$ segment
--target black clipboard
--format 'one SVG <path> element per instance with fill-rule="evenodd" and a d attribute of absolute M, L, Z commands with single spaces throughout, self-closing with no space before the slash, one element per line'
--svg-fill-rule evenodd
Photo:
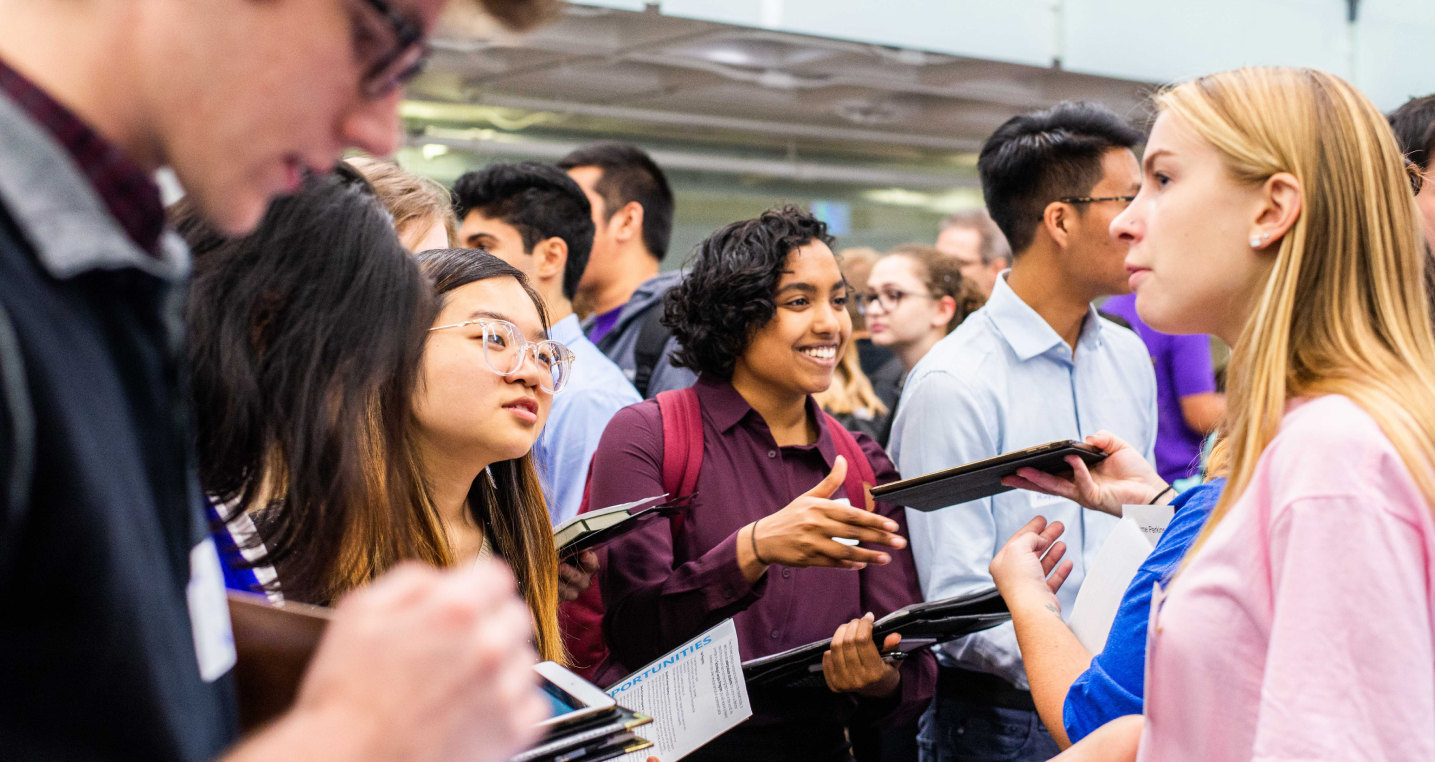
<path fill-rule="evenodd" d="M 931 511 L 999 494 L 1014 489 L 1001 484 L 1001 479 L 1015 475 L 1019 468 L 1032 468 L 1049 474 L 1067 476 L 1073 472 L 1065 457 L 1077 454 L 1089 467 L 1107 458 L 1106 452 L 1090 445 L 1072 440 L 1049 443 L 936 472 L 875 487 L 871 490 L 874 499 L 923 511 Z"/>
<path fill-rule="evenodd" d="M 568 560 L 585 550 L 594 549 L 637 529 L 656 518 L 668 518 L 690 509 L 695 493 L 679 499 L 646 508 L 631 514 L 621 521 L 605 528 L 586 533 L 556 549 L 560 560 Z"/>
<path fill-rule="evenodd" d="M 995 587 L 932 602 L 914 604 L 890 613 L 873 624 L 873 639 L 879 643 L 892 633 L 902 634 L 901 653 L 889 655 L 900 660 L 919 650 L 1000 625 L 1010 620 L 1011 614 Z M 743 662 L 744 681 L 751 687 L 819 687 L 825 684 L 821 671 L 822 655 L 830 647 L 831 639 L 825 639 L 775 654 Z"/>

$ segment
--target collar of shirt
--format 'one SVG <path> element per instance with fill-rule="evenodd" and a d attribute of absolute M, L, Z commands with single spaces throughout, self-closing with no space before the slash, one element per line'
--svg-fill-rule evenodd
<path fill-rule="evenodd" d="M 570 349 L 583 335 L 581 324 L 576 314 L 570 315 L 549 327 L 548 338 L 564 345 Z"/>
<path fill-rule="evenodd" d="M 755 411 L 730 382 L 715 378 L 707 374 L 701 374 L 694 387 L 697 393 L 702 411 L 720 432 L 726 435 L 740 423 L 747 422 L 749 426 L 758 430 L 772 440 L 770 429 L 760 414 Z M 808 415 L 817 422 L 818 438 L 815 444 L 806 447 L 815 447 L 822 456 L 830 469 L 834 463 L 836 456 L 835 444 L 828 429 L 826 418 L 810 394 L 806 401 Z"/>
<path fill-rule="evenodd" d="M 0 59 L 0 89 L 37 123 L 46 129 L 73 161 L 132 241 L 143 251 L 154 257 L 159 257 L 159 243 L 165 220 L 160 190 L 151 176 L 72 112 Z"/>
<path fill-rule="evenodd" d="M 992 294 L 985 306 L 989 318 L 1020 360 L 1024 362 L 1059 347 L 1061 356 L 1069 363 L 1072 359 L 1071 349 L 1049 324 L 1011 289 L 1006 280 L 1009 270 L 1003 272 L 996 280 Z M 1094 306 L 1088 306 L 1088 314 L 1078 338 L 1078 349 L 1084 344 L 1095 342 L 1096 347 L 1101 345 L 1101 322 Z"/>
<path fill-rule="evenodd" d="M 4 89 L 0 88 L 0 191 L 0 202 L 35 254 L 36 260 L 54 279 L 65 280 L 89 271 L 134 269 L 169 282 L 181 281 L 189 271 L 189 254 L 185 243 L 172 231 L 161 231 L 157 255 L 149 254 L 138 245 L 103 200 L 97 188 L 55 136 Z"/>

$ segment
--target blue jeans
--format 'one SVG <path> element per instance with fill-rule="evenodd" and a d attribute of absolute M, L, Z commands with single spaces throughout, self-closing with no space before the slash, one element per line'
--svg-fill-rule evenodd
<path fill-rule="evenodd" d="M 998 707 L 987 704 L 938 695 L 920 719 L 918 741 L 921 762 L 1043 762 L 1057 755 L 1060 750 L 1036 712 Z"/>

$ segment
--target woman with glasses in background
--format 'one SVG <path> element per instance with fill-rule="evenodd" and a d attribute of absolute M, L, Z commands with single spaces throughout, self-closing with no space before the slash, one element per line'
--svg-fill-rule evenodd
<path fill-rule="evenodd" d="M 897 389 L 898 399 L 907 374 L 936 344 L 984 304 L 985 300 L 975 283 L 961 274 L 961 261 L 924 244 L 904 244 L 883 255 L 873 266 L 865 291 L 859 295 L 858 309 L 863 314 L 874 345 L 891 350 L 901 367 Z M 895 406 L 879 442 L 886 446 Z"/>
<path fill-rule="evenodd" d="M 558 628 L 558 565 L 551 523 L 531 453 L 551 409 L 554 394 L 561 391 L 571 368 L 572 354 L 560 344 L 546 339 L 549 326 L 542 300 L 519 270 L 482 250 L 442 249 L 425 252 L 416 259 L 430 278 L 441 303 L 423 354 L 413 400 L 413 422 L 407 444 L 416 476 L 425 484 L 423 511 L 437 521 L 447 542 L 446 561 L 453 563 L 496 555 L 509 564 L 533 616 L 537 650 L 544 660 L 565 661 Z"/>

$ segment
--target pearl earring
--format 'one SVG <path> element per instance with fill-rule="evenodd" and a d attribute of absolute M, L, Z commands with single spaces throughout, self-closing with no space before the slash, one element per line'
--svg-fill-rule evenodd
<path fill-rule="evenodd" d="M 1258 235 L 1253 235 L 1250 239 L 1249 243 L 1252 248 L 1261 248 L 1266 244 L 1270 237 L 1270 233 L 1263 233 Z"/>

